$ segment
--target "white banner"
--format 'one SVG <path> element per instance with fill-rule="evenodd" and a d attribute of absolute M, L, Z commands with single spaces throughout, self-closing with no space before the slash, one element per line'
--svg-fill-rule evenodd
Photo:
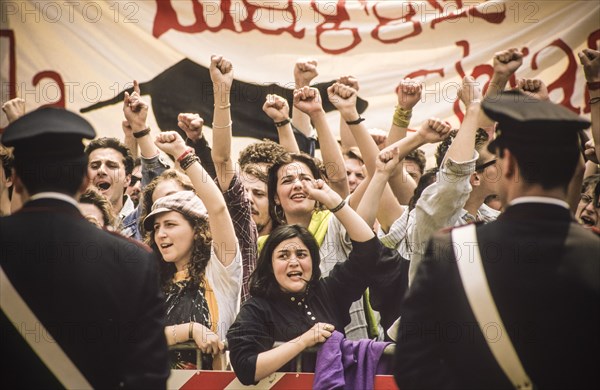
<path fill-rule="evenodd" d="M 120 1 L 2 1 L 1 5 L 1 60 L 2 103 L 15 96 L 25 98 L 28 111 L 46 104 L 59 105 L 75 111 L 95 105 L 99 107 L 84 114 L 101 135 L 121 137 L 120 123 L 123 116 L 121 104 L 100 103 L 114 99 L 136 79 L 142 83 L 142 92 L 152 104 L 151 124 L 157 132 L 175 126 L 173 115 L 180 111 L 195 111 L 210 117 L 213 105 L 203 97 L 211 95 L 210 85 L 203 77 L 212 53 L 222 54 L 233 62 L 240 93 L 232 97 L 232 105 L 245 108 L 233 114 L 235 135 L 274 136 L 277 132 L 261 109 L 265 86 L 276 84 L 291 91 L 293 87 L 293 66 L 298 57 L 318 60 L 318 83 L 327 83 L 343 75 L 353 74 L 360 82 L 359 96 L 369 104 L 364 116 L 368 127 L 389 128 L 396 100 L 394 89 L 403 77 L 417 77 L 424 83 L 423 100 L 415 109 L 412 126 L 431 116 L 445 118 L 457 127 L 462 117 L 462 107 L 454 103 L 457 86 L 464 75 L 473 75 L 485 88 L 492 72 L 492 57 L 495 52 L 516 46 L 525 53 L 523 65 L 516 73 L 517 78 L 541 78 L 549 87 L 551 99 L 581 114 L 589 114 L 589 107 L 585 101 L 585 79 L 576 53 L 587 47 L 597 49 L 600 38 L 600 6 L 598 1 L 400 1 L 340 0 L 334 1 L 236 0 L 207 1 L 193 0 Z M 330 122 L 337 132 L 338 115 L 331 113 Z"/>

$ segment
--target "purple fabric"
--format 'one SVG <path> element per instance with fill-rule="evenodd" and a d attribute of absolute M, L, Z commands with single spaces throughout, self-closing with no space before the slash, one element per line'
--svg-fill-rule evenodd
<path fill-rule="evenodd" d="M 323 345 L 317 353 L 317 359 L 313 386 L 314 390 L 347 389 L 374 389 L 374 377 L 378 371 L 378 366 L 382 353 L 389 342 L 379 342 L 368 339 L 354 341 L 345 339 L 344 335 L 336 330 L 332 335 Z"/>

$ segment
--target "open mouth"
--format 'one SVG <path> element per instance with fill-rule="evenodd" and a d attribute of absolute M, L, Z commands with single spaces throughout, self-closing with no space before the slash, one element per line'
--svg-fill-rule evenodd
<path fill-rule="evenodd" d="M 301 200 L 306 199 L 306 195 L 303 193 L 298 193 L 291 196 L 292 201 L 293 200 Z"/>
<path fill-rule="evenodd" d="M 163 249 L 165 249 L 170 247 L 174 244 L 168 243 L 162 243 L 164 244 L 160 244 L 160 248 Z"/>
<path fill-rule="evenodd" d="M 293 271 L 288 273 L 287 272 L 287 276 L 291 278 L 300 279 L 301 279 L 302 275 L 302 272 L 297 271 Z"/>
<path fill-rule="evenodd" d="M 99 190 L 104 191 L 108 190 L 111 186 L 110 182 L 100 181 L 96 183 L 96 186 Z"/>
<path fill-rule="evenodd" d="M 596 221 L 588 216 L 583 216 L 583 214 L 580 218 L 582 223 L 585 227 L 592 227 L 596 225 Z"/>

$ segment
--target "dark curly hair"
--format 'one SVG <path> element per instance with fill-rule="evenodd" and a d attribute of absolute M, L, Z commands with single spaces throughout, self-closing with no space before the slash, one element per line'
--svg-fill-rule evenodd
<path fill-rule="evenodd" d="M 143 190 L 140 199 L 140 207 L 141 205 L 138 228 L 143 237 L 145 234 L 145 229 L 143 225 L 143 222 L 146 216 L 151 210 L 153 203 L 152 197 L 157 185 L 164 181 L 172 180 L 180 184 L 183 190 L 192 191 L 196 192 L 189 178 L 180 172 L 174 169 L 168 169 L 160 175 L 152 180 Z"/>
<path fill-rule="evenodd" d="M 265 164 L 270 166 L 276 162 L 280 155 L 286 153 L 285 148 L 278 144 L 270 140 L 265 139 L 265 140 L 248 145 L 247 147 L 240 151 L 238 162 L 240 166 L 240 170 L 243 171 L 247 165 L 256 164 Z"/>
<path fill-rule="evenodd" d="M 424 152 L 420 149 L 414 149 L 405 157 L 405 161 L 406 160 L 414 161 L 415 163 L 419 168 L 421 174 L 425 173 L 426 161 L 426 157 Z"/>
<path fill-rule="evenodd" d="M 180 214 L 188 221 L 194 232 L 193 241 L 193 248 L 190 262 L 188 264 L 188 272 L 191 282 L 188 287 L 195 289 L 201 284 L 211 254 L 212 238 L 209 225 L 208 220 L 199 218 L 193 219 L 184 214 Z M 173 276 L 177 271 L 174 264 L 163 260 L 162 256 L 157 256 L 158 259 L 160 283 L 164 293 L 168 292 Z M 160 254 L 159 249 L 154 240 L 154 230 L 146 232 L 144 242 L 152 248 L 155 253 Z"/>
<path fill-rule="evenodd" d="M 94 150 L 104 148 L 108 148 L 113 149 L 123 155 L 123 162 L 125 169 L 126 175 L 131 175 L 134 167 L 134 160 L 128 147 L 124 144 L 118 139 L 113 137 L 104 137 L 92 140 L 85 148 L 85 153 L 88 157 Z"/>
<path fill-rule="evenodd" d="M 311 257 L 312 269 L 312 273 L 311 278 L 308 284 L 309 286 L 319 280 L 321 276 L 321 272 L 319 266 L 320 262 L 319 247 L 313 235 L 305 228 L 299 225 L 282 225 L 274 229 L 266 240 L 258 258 L 256 267 L 249 279 L 249 289 L 252 296 L 271 299 L 282 293 L 281 289 L 274 275 L 272 260 L 274 250 L 280 243 L 286 240 L 297 237 L 304 243 L 308 249 Z"/>
<path fill-rule="evenodd" d="M 447 152 L 458 132 L 457 128 L 450 131 L 450 132 L 448 137 L 438 145 L 435 155 L 436 161 L 436 167 L 440 168 L 441 163 L 442 163 Z M 476 133 L 475 144 L 475 150 L 478 151 L 482 150 L 483 147 L 486 146 L 489 140 L 489 137 L 487 133 L 484 129 L 479 128 Z M 486 161 L 481 161 L 478 159 L 476 163 L 478 165 L 483 163 Z"/>
<path fill-rule="evenodd" d="M 326 180 L 326 176 L 324 174 L 324 170 L 318 160 L 305 153 L 284 153 L 279 158 L 269 169 L 267 186 L 268 188 L 269 212 L 274 228 L 285 223 L 285 215 L 282 209 L 281 211 L 275 209 L 275 196 L 277 192 L 277 176 L 279 169 L 288 164 L 295 162 L 301 162 L 308 166 L 314 178 Z M 321 209 L 322 207 L 317 201 L 316 206 L 317 209 Z"/>

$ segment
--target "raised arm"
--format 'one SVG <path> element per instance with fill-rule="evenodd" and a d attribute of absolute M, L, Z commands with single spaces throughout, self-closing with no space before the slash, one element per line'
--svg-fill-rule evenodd
<path fill-rule="evenodd" d="M 124 136 L 123 142 L 125 146 L 129 149 L 133 159 L 137 159 L 139 156 L 139 150 L 137 140 L 133 135 L 133 131 L 131 126 L 128 120 L 123 120 L 121 125 Z"/>
<path fill-rule="evenodd" d="M 232 262 L 236 255 L 236 248 L 237 242 L 232 221 L 224 200 L 222 193 L 216 184 L 208 175 L 194 154 L 189 152 L 185 142 L 177 132 L 173 131 L 161 132 L 157 137 L 155 142 L 158 147 L 165 152 L 175 156 L 182 169 L 190 179 L 198 196 L 204 204 L 207 210 L 209 217 L 209 225 L 212 236 L 214 249 L 218 259 L 226 267 Z"/>
<path fill-rule="evenodd" d="M 305 87 L 309 87 L 311 82 L 318 76 L 317 65 L 317 61 L 313 60 L 304 60 L 296 62 L 294 69 L 295 89 L 300 89 Z M 292 124 L 307 137 L 312 136 L 312 129 L 310 119 L 308 115 L 294 106 L 292 110 Z"/>
<path fill-rule="evenodd" d="M 12 123 L 20 117 L 24 115 L 26 110 L 25 105 L 25 101 L 21 98 L 15 98 L 6 102 L 2 105 L 2 109 L 6 116 L 9 123 Z M 6 204 L 2 204 L 2 210 L 6 210 L 12 213 L 14 213 L 22 207 L 23 203 L 21 195 L 18 191 L 13 190 L 12 195 L 10 201 L 5 198 Z M 10 179 L 10 177 L 6 177 L 5 179 Z M 7 196 L 8 194 L 4 195 Z"/>
<path fill-rule="evenodd" d="M 403 157 L 399 156 L 398 147 L 387 147 L 381 152 L 376 160 L 376 169 L 374 175 L 369 179 L 369 183 L 356 210 L 356 211 L 366 222 L 369 226 L 373 226 L 375 222 L 385 188 L 391 174 L 397 167 Z M 398 203 L 394 196 L 389 199 Z M 396 219 L 402 215 L 400 214 Z M 385 230 L 386 232 L 389 228 Z"/>
<path fill-rule="evenodd" d="M 423 123 L 420 128 L 414 136 L 405 138 L 398 141 L 382 150 L 377 157 L 375 162 L 376 168 L 375 173 L 357 209 L 357 213 L 371 226 L 374 222 L 376 213 L 383 207 L 383 212 L 394 209 L 389 204 L 389 200 L 384 204 L 385 196 L 382 196 L 385 186 L 390 177 L 394 175 L 394 171 L 400 168 L 399 164 L 411 151 L 427 143 L 436 143 L 445 139 L 448 135 L 451 128 L 449 124 L 436 118 L 431 118 Z"/>
<path fill-rule="evenodd" d="M 465 76 L 461 87 L 458 92 L 458 97 L 466 106 L 467 113 L 456 136 L 448 150 L 441 165 L 450 158 L 454 161 L 458 162 L 462 162 L 473 159 L 475 151 L 475 138 L 478 127 L 479 115 L 479 109 L 481 101 L 481 92 L 473 77 L 469 76 Z"/>
<path fill-rule="evenodd" d="M 542 80 L 538 79 L 520 79 L 517 83 L 517 89 L 524 93 L 532 98 L 539 100 L 549 100 L 549 95 L 548 90 L 545 84 Z"/>
<path fill-rule="evenodd" d="M 131 133 L 137 142 L 137 146 L 139 146 L 140 152 L 142 158 L 150 158 L 159 155 L 159 150 L 153 142 L 150 133 L 150 129 L 147 124 L 148 109 L 148 105 L 145 101 L 141 99 L 139 84 L 135 79 L 133 83 L 134 92 L 130 95 L 126 91 L 124 98 L 123 111 L 128 124 L 123 123 L 124 132 L 126 127 L 131 129 Z"/>
<path fill-rule="evenodd" d="M 523 54 L 518 48 L 512 48 L 494 53 L 493 64 L 494 71 L 486 92 L 485 97 L 489 97 L 493 98 L 503 91 L 504 91 L 510 79 L 523 62 Z M 484 128 L 493 126 L 494 122 L 486 118 L 481 120 L 479 125 Z"/>
<path fill-rule="evenodd" d="M 357 96 L 355 90 L 348 86 L 337 83 L 328 88 L 330 101 L 334 104 L 349 127 L 358 145 L 370 176 L 374 175 L 375 167 L 375 160 L 380 151 L 373 138 L 369 133 L 362 121 L 356 119 L 360 117 L 356 109 L 355 104 Z M 393 177 L 398 180 L 389 184 L 396 187 L 394 192 L 401 203 L 407 203 L 417 184 L 403 169 L 400 175 Z"/>
<path fill-rule="evenodd" d="M 289 110 L 289 106 L 287 100 L 275 94 L 268 94 L 263 107 L 263 111 L 273 120 L 279 136 L 279 142 L 289 153 L 299 153 L 300 151 L 290 123 Z"/>
<path fill-rule="evenodd" d="M 317 88 L 305 87 L 294 91 L 294 106 L 303 112 L 309 115 L 316 128 L 321 149 L 321 153 L 329 181 L 333 189 L 344 198 L 349 195 L 349 187 L 346 174 L 345 164 L 339 146 L 328 125 L 322 105 L 322 100 Z"/>
<path fill-rule="evenodd" d="M 341 145 L 344 150 L 346 150 L 351 147 L 358 146 L 358 145 L 351 131 L 346 122 L 340 113 L 340 124 L 339 129 Z M 337 83 L 348 86 L 353 89 L 358 93 L 359 89 L 359 85 L 358 81 L 354 76 L 349 75 L 347 76 L 343 76 L 338 79 Z"/>
<path fill-rule="evenodd" d="M 401 81 L 396 89 L 397 100 L 397 104 L 392 123 L 388 136 L 388 145 L 405 138 L 412 114 L 413 107 L 421 100 L 422 85 L 409 77 Z"/>
<path fill-rule="evenodd" d="M 215 165 L 212 158 L 212 150 L 207 141 L 203 135 L 203 130 L 204 120 L 198 113 L 180 113 L 178 116 L 178 126 L 186 135 L 186 145 L 192 147 L 199 158 L 203 167 L 212 179 L 216 178 Z"/>
<path fill-rule="evenodd" d="M 479 91 L 472 77 L 468 76 L 463 79 L 463 84 L 459 92 L 459 97 L 468 103 L 465 117 L 457 134 L 445 155 L 440 167 L 437 181 L 424 190 L 415 207 L 415 218 L 413 229 L 409 234 L 409 242 L 414 246 L 409 270 L 409 283 L 411 282 L 422 259 L 426 244 L 435 231 L 447 226 L 452 226 L 457 221 L 453 220 L 457 212 L 464 208 L 471 192 L 470 178 L 475 169 L 475 141 L 479 120 L 480 110 Z M 448 163 L 449 158 L 454 163 Z"/>
<path fill-rule="evenodd" d="M 230 109 L 230 92 L 233 79 L 233 66 L 231 62 L 221 56 L 211 55 L 210 74 L 213 85 L 214 98 L 213 133 L 213 143 L 212 156 L 219 184 L 223 192 L 227 190 L 235 174 L 235 170 L 234 163 L 231 157 L 232 123 Z"/>
<path fill-rule="evenodd" d="M 21 98 L 15 98 L 5 102 L 2 106 L 2 109 L 6 116 L 9 123 L 13 122 L 25 114 L 26 111 L 25 100 Z"/>
<path fill-rule="evenodd" d="M 369 175 L 371 178 L 375 171 L 375 160 L 380 152 L 378 147 L 362 122 L 357 120 L 359 116 L 356 106 L 357 95 L 354 89 L 346 85 L 337 83 L 328 88 L 330 100 L 339 111 L 343 120 L 350 123 L 349 127 L 357 143 Z M 393 194 L 391 189 L 386 187 L 383 192 L 382 198 L 379 204 L 383 207 L 378 214 L 380 224 L 385 232 L 394 221 L 401 216 L 403 211 Z M 360 198 L 361 192 L 355 193 L 350 197 L 351 207 L 356 207 L 362 202 Z M 414 187 L 411 188 L 406 191 L 413 191 Z M 413 185 L 415 182 L 410 179 Z M 385 206 L 385 212 L 382 211 Z"/>
<path fill-rule="evenodd" d="M 331 211 L 334 215 L 342 224 L 345 228 L 351 240 L 358 242 L 364 242 L 369 240 L 375 236 L 371 228 L 346 202 L 341 196 L 334 191 L 321 179 L 309 182 L 305 181 L 302 182 L 304 191 L 307 193 L 309 198 L 318 201 Z"/>
<path fill-rule="evenodd" d="M 600 161 L 600 51 L 585 49 L 579 53 L 580 62 L 583 66 L 588 88 L 590 99 L 589 103 L 591 111 L 592 135 L 595 145 L 596 160 Z"/>

